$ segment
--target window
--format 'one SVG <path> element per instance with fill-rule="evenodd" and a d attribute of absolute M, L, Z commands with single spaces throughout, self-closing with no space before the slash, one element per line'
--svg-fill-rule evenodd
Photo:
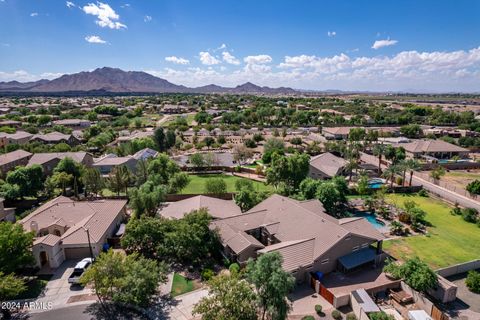
<path fill-rule="evenodd" d="M 352 250 L 353 251 L 357 251 L 359 248 L 359 246 L 354 246 Z"/>
<path fill-rule="evenodd" d="M 364 243 L 363 245 L 362 243 L 362 248 L 365 248 L 369 246 L 369 243 Z"/>
<path fill-rule="evenodd" d="M 328 257 L 327 259 L 322 260 L 321 263 L 322 264 L 327 264 L 329 261 Z"/>

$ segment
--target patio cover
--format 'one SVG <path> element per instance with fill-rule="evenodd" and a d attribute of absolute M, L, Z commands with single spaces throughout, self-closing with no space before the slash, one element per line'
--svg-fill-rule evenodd
<path fill-rule="evenodd" d="M 375 260 L 376 254 L 375 250 L 371 248 L 364 248 L 346 255 L 339 258 L 339 261 L 343 267 L 347 270 L 349 270 Z"/>

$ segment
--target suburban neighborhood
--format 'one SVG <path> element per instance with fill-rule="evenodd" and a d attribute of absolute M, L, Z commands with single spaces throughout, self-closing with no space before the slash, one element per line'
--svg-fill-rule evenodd
<path fill-rule="evenodd" d="M 480 26 L 478 1 L 362 1 L 348 0 L 326 1 L 285 0 L 277 1 L 171 1 L 34 1 L 0 0 L 0 320 L 480 320 Z"/>

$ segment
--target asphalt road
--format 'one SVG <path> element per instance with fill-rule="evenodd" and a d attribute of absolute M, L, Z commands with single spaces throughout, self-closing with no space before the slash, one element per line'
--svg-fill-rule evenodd
<path fill-rule="evenodd" d="M 39 313 L 34 313 L 30 315 L 29 319 L 34 320 L 64 320 L 68 319 L 75 320 L 87 320 L 94 319 L 91 314 L 85 312 L 89 305 L 78 305 L 76 306 L 68 307 L 64 308 L 56 309 Z"/>

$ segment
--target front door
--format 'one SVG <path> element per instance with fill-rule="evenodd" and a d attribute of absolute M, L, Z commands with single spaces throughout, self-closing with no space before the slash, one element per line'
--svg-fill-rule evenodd
<path fill-rule="evenodd" d="M 41 251 L 40 254 L 40 261 L 41 267 L 46 266 L 44 265 L 48 264 L 48 256 L 46 252 L 45 251 Z"/>

